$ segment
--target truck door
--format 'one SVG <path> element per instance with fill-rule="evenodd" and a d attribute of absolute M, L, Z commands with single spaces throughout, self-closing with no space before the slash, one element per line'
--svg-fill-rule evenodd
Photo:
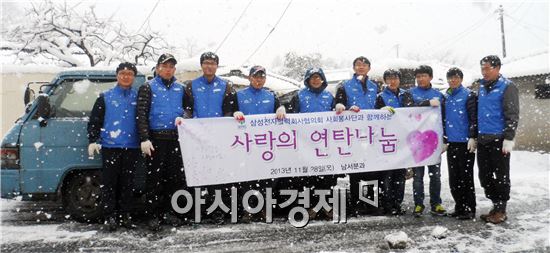
<path fill-rule="evenodd" d="M 33 119 L 24 126 L 33 130 L 25 137 L 26 151 L 29 156 L 26 160 L 32 160 L 32 166 L 25 166 L 21 173 L 22 182 L 21 184 L 22 192 L 41 193 L 51 193 L 55 192 L 65 172 L 72 168 L 101 168 L 101 158 L 96 155 L 94 159 L 89 159 L 87 152 L 87 125 L 90 112 L 96 99 L 101 92 L 113 87 L 117 83 L 113 76 L 108 78 L 91 78 L 87 79 L 77 78 L 70 78 L 62 79 L 49 95 L 49 100 L 51 107 L 50 117 L 41 126 L 40 119 Z M 31 157 L 34 151 L 34 158 Z"/>

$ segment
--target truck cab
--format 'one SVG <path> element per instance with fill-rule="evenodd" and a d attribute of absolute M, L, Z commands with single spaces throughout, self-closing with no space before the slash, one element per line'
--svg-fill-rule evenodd
<path fill-rule="evenodd" d="M 89 158 L 87 152 L 88 141 L 87 134 L 87 125 L 92 107 L 100 93 L 115 86 L 117 81 L 115 71 L 101 70 L 70 70 L 58 73 L 51 82 L 43 84 L 39 87 L 38 96 L 34 97 L 34 90 L 27 86 L 25 93 L 25 102 L 27 106 L 25 112 L 15 123 L 3 138 L 1 144 L 1 198 L 12 198 L 19 197 L 25 200 L 57 200 L 61 198 L 65 211 L 71 215 L 75 220 L 90 222 L 98 219 L 102 215 L 99 206 L 99 173 L 102 166 L 101 157 L 97 155 L 93 158 Z M 143 74 L 137 73 L 132 89 L 136 89 L 145 82 L 146 78 Z"/>

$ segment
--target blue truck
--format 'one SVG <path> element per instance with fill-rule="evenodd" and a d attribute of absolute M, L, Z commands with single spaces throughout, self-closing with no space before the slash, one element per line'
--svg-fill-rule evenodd
<path fill-rule="evenodd" d="M 25 92 L 24 101 L 27 106 L 24 113 L 2 139 L 1 146 L 1 198 L 19 197 L 25 200 L 61 200 L 65 210 L 75 220 L 86 222 L 97 221 L 101 216 L 99 205 L 99 173 L 101 169 L 101 157 L 89 158 L 87 152 L 87 125 L 92 107 L 100 93 L 117 85 L 115 71 L 99 70 L 71 70 L 58 73 L 50 83 L 28 83 Z M 146 81 L 146 77 L 138 72 L 132 88 L 137 88 Z M 33 87 L 39 85 L 36 97 Z M 140 191 L 139 184 L 136 184 L 136 192 Z"/>

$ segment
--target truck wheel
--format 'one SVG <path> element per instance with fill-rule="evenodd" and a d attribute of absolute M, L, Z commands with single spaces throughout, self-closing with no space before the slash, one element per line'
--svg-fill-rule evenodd
<path fill-rule="evenodd" d="M 66 179 L 62 192 L 63 205 L 66 212 L 71 215 L 72 218 L 80 222 L 87 222 L 89 223 L 98 221 L 101 216 L 100 195 L 100 177 L 98 171 L 78 171 Z"/>

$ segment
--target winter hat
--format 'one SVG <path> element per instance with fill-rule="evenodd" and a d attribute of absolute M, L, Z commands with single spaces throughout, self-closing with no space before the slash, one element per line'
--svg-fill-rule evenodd
<path fill-rule="evenodd" d="M 171 61 L 175 64 L 177 64 L 177 61 L 173 55 L 168 53 L 164 53 L 166 54 L 161 55 L 158 60 L 157 65 L 165 63 L 169 61 Z"/>
<path fill-rule="evenodd" d="M 264 67 L 257 65 L 255 66 L 254 66 L 250 69 L 249 76 L 266 76 L 266 69 Z"/>
<path fill-rule="evenodd" d="M 304 79 L 304 85 L 314 92 L 316 93 L 320 93 L 322 91 L 327 87 L 328 83 L 322 68 L 311 68 L 306 71 Z M 321 78 L 323 82 L 321 87 L 317 88 L 316 89 L 311 87 L 309 83 L 309 79 L 310 79 L 312 75 L 313 75 L 316 74 L 320 75 Z"/>
<path fill-rule="evenodd" d="M 137 69 L 136 67 L 133 63 L 127 62 L 122 62 L 124 63 L 120 63 L 116 69 L 116 71 L 117 75 L 119 71 L 124 70 L 130 70 L 134 72 L 134 77 L 137 73 Z"/>
<path fill-rule="evenodd" d="M 211 52 L 204 52 L 200 57 L 200 64 L 201 64 L 206 60 L 213 60 L 217 63 L 215 64 L 219 64 L 219 58 L 215 53 Z"/>

